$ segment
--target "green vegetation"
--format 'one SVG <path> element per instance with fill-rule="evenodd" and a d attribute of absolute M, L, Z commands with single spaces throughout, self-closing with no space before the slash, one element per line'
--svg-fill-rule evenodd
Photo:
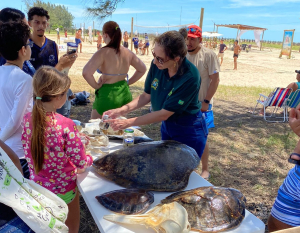
<path fill-rule="evenodd" d="M 32 7 L 41 7 L 48 11 L 50 18 L 50 22 L 49 20 L 50 25 L 50 29 L 55 30 L 53 29 L 60 28 L 61 30 L 66 29 L 70 29 L 72 26 L 72 24 L 74 17 L 68 10 L 68 8 L 62 5 L 57 5 L 49 3 L 50 2 L 46 3 L 39 0 L 23 0 L 28 10 Z"/>
<path fill-rule="evenodd" d="M 93 7 L 89 7 L 88 6 L 87 11 L 91 16 L 96 17 L 102 19 L 106 18 L 106 17 L 111 15 L 116 9 L 119 2 L 124 2 L 124 0 L 93 0 Z"/>

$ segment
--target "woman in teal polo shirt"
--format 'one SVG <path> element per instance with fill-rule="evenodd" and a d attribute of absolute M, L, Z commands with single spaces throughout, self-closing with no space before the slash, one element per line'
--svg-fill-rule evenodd
<path fill-rule="evenodd" d="M 154 48 L 152 51 L 154 58 L 147 76 L 145 83 L 144 93 L 129 103 L 120 108 L 107 111 L 103 114 L 109 116 L 113 120 L 108 120 L 114 130 L 123 129 L 132 126 L 146 125 L 157 122 L 162 122 L 161 129 L 162 140 L 174 140 L 188 145 L 196 150 L 200 159 L 206 143 L 208 131 L 204 119 L 200 110 L 202 105 L 198 100 L 198 95 L 200 87 L 200 76 L 197 68 L 190 62 L 185 57 L 187 53 L 187 49 L 184 38 L 178 31 L 168 31 L 156 38 Z M 114 119 L 119 116 L 124 115 L 132 111 L 142 107 L 149 103 L 151 100 L 153 112 L 147 114 L 142 116 L 128 119 Z"/>

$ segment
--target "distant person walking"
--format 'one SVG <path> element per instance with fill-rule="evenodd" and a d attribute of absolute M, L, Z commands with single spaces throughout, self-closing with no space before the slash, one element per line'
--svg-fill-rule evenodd
<path fill-rule="evenodd" d="M 237 60 L 238 56 L 241 51 L 241 48 L 238 44 L 238 40 L 235 40 L 234 45 L 234 52 L 233 56 L 234 60 L 234 70 L 237 70 Z"/>
<path fill-rule="evenodd" d="M 64 35 L 65 33 L 65 38 L 67 38 L 67 29 L 65 29 Z"/>
<path fill-rule="evenodd" d="M 222 65 L 223 60 L 224 56 L 224 53 L 227 49 L 226 43 L 225 45 L 223 39 L 222 40 L 221 38 L 219 51 L 218 58 L 220 57 L 221 59 L 220 65 Z"/>
<path fill-rule="evenodd" d="M 95 89 L 95 101 L 93 105 L 93 109 L 91 115 L 91 119 L 101 118 L 103 113 L 108 110 L 118 108 L 132 101 L 132 96 L 129 89 L 129 85 L 131 85 L 140 79 L 146 71 L 146 66 L 134 53 L 121 45 L 122 34 L 118 24 L 113 21 L 108 21 L 103 26 L 103 39 L 106 45 L 101 50 L 97 51 L 84 67 L 82 75 L 91 87 Z M 133 66 L 136 70 L 132 77 L 128 79 L 129 66 Z M 102 74 L 97 82 L 94 76 L 95 70 Z"/>
<path fill-rule="evenodd" d="M 149 53 L 149 48 L 150 44 L 148 35 L 147 34 L 146 32 L 145 35 L 145 41 L 144 50 L 144 54 L 145 54 L 147 50 L 147 56 Z"/>
<path fill-rule="evenodd" d="M 125 48 L 128 48 L 128 42 L 129 36 L 127 31 L 125 31 L 123 37 L 124 42 L 123 45 Z"/>
<path fill-rule="evenodd" d="M 78 45 L 76 46 L 80 45 L 80 53 L 82 53 L 82 36 L 81 38 L 82 33 L 82 29 L 80 28 L 79 28 L 75 35 L 75 43 Z"/>
<path fill-rule="evenodd" d="M 132 40 L 134 44 L 134 48 L 136 52 L 136 54 L 138 54 L 139 42 L 138 36 L 136 34 L 135 37 L 132 38 Z"/>

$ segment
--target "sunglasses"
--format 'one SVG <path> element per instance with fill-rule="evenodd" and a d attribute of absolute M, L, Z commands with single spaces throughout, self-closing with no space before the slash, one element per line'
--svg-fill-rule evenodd
<path fill-rule="evenodd" d="M 151 51 L 154 58 L 157 59 L 158 63 L 160 63 L 162 65 L 168 61 L 171 59 L 166 60 L 166 61 L 163 59 L 157 56 L 156 55 L 154 52 L 154 50 Z"/>
<path fill-rule="evenodd" d="M 27 46 L 30 46 L 32 49 L 33 45 L 33 41 L 29 41 L 29 43 L 25 44 L 25 48 Z"/>
<path fill-rule="evenodd" d="M 198 32 L 202 33 L 199 29 L 193 28 L 191 28 L 187 27 L 186 29 L 188 33 L 190 33 L 188 32 L 194 33 L 198 31 Z"/>

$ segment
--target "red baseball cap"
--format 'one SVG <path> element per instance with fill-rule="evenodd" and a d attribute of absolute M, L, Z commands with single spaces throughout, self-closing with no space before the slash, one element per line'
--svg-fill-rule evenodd
<path fill-rule="evenodd" d="M 187 29 L 188 33 L 188 37 L 198 38 L 202 38 L 202 32 L 201 28 L 195 25 L 190 25 L 190 27 L 189 25 Z"/>

